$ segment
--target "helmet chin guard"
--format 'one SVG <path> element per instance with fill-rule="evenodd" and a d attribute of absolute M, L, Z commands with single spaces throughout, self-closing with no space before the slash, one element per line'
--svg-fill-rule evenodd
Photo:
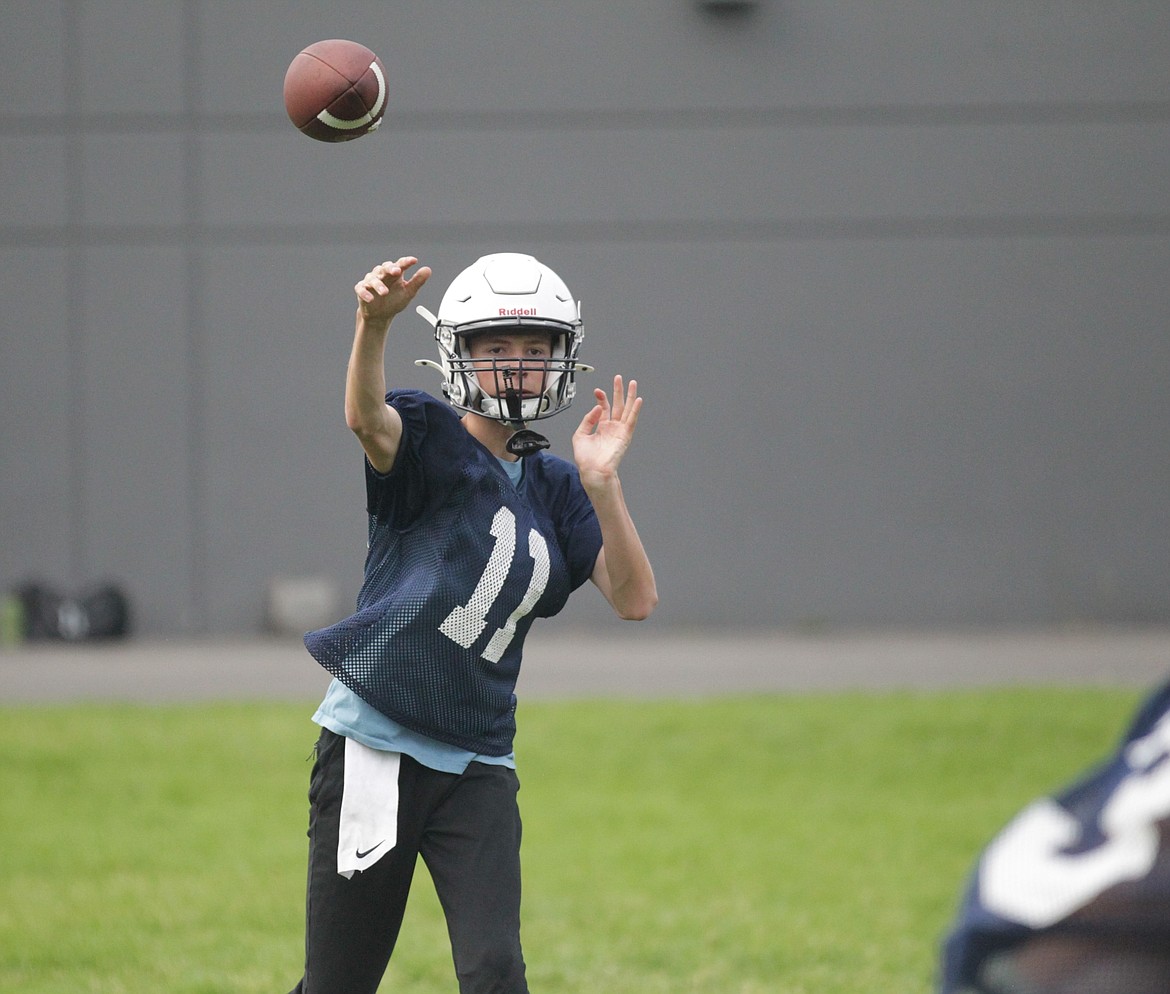
<path fill-rule="evenodd" d="M 442 391 L 453 407 L 507 424 L 516 429 L 507 446 L 513 454 L 528 455 L 548 446 L 548 440 L 525 427 L 525 423 L 549 417 L 569 407 L 575 394 L 575 373 L 593 369 L 576 359 L 583 336 L 579 307 L 558 275 L 533 257 L 515 253 L 498 253 L 480 258 L 456 277 L 443 297 L 437 317 L 422 306 L 415 309 L 433 327 L 440 361 L 418 360 L 415 364 L 437 369 L 443 377 Z M 470 338 L 485 331 L 505 335 L 537 334 L 550 336 L 551 351 L 548 358 L 495 357 L 471 359 Z M 521 392 L 520 385 L 526 377 L 539 373 L 539 389 Z M 480 378 L 493 384 L 491 391 L 484 389 Z"/>

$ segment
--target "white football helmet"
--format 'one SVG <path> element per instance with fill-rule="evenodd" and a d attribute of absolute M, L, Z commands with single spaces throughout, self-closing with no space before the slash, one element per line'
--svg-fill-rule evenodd
<path fill-rule="evenodd" d="M 478 414 L 521 428 L 525 422 L 547 418 L 569 407 L 575 394 L 575 375 L 577 371 L 592 372 L 592 368 L 576 360 L 583 334 L 579 302 L 574 301 L 565 283 L 554 271 L 527 254 L 499 253 L 482 257 L 454 278 L 442 299 L 437 316 L 420 306 L 416 309 L 433 327 L 440 358 L 438 363 L 419 359 L 416 364 L 437 369 L 443 377 L 442 391 L 454 408 Z M 470 358 L 470 338 L 487 330 L 508 333 L 547 333 L 551 335 L 551 359 Z M 541 373 L 540 390 L 522 395 L 516 387 L 521 373 Z M 495 389 L 490 393 L 483 389 L 476 374 L 494 376 Z"/>

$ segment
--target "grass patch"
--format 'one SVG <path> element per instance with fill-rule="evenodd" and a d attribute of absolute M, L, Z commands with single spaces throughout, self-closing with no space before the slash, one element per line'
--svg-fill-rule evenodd
<path fill-rule="evenodd" d="M 532 990 L 573 994 L 710 994 L 851 994 L 859 990 L 929 992 L 939 944 L 976 851 L 1022 804 L 1071 780 L 1115 744 L 1139 696 L 1131 691 L 1046 689 L 938 693 L 775 695 L 682 702 L 524 703 L 517 745 L 525 832 L 525 947 Z M 269 994 L 290 989 L 300 973 L 309 757 L 316 731 L 306 704 L 165 707 L 87 706 L 0 709 L 0 739 L 7 762 L 0 799 L 0 989 L 9 994 L 155 994 Z M 385 988 L 447 994 L 456 991 L 442 918 L 425 874 L 421 871 Z"/>

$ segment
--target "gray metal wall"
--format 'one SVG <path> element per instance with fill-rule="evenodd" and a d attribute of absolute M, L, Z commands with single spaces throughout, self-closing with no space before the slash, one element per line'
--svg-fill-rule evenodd
<path fill-rule="evenodd" d="M 690 0 L 386 4 L 8 0 L 0 19 L 0 278 L 4 300 L 0 378 L 0 584 L 37 576 L 68 588 L 112 576 L 131 591 L 141 632 L 234 634 L 260 628 L 269 577 L 322 573 L 355 594 L 365 541 L 360 452 L 343 425 L 341 398 L 356 281 L 374 262 L 409 250 L 436 269 L 423 301 L 434 308 L 446 280 L 486 250 L 528 249 L 556 268 L 585 303 L 586 355 L 604 385 L 615 371 L 638 377 L 648 404 L 622 478 L 660 577 L 662 624 L 914 625 L 1170 621 L 1170 333 L 1170 58 L 1170 7 L 1162 0 L 1063 3 L 761 0 L 748 18 L 713 18 Z M 312 143 L 286 121 L 279 96 L 286 63 L 311 40 L 356 37 L 380 53 L 388 69 L 392 104 L 381 132 L 342 147 Z M 422 321 L 406 315 L 396 324 L 388 371 L 396 384 L 437 388 L 437 377 L 409 363 L 434 351 Z M 569 620 L 591 624 L 607 613 L 596 594 L 577 595 Z M 571 413 L 550 424 L 563 453 L 576 418 Z"/>

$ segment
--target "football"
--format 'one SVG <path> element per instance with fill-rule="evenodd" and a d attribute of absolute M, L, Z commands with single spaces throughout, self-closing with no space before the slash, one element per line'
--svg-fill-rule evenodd
<path fill-rule="evenodd" d="M 285 75 L 283 93 L 285 108 L 292 123 L 303 133 L 316 140 L 333 143 L 353 140 L 376 129 L 381 122 L 386 106 L 387 89 L 384 66 L 376 54 L 361 43 L 342 39 L 331 39 L 317 42 L 305 48 L 292 60 Z"/>

